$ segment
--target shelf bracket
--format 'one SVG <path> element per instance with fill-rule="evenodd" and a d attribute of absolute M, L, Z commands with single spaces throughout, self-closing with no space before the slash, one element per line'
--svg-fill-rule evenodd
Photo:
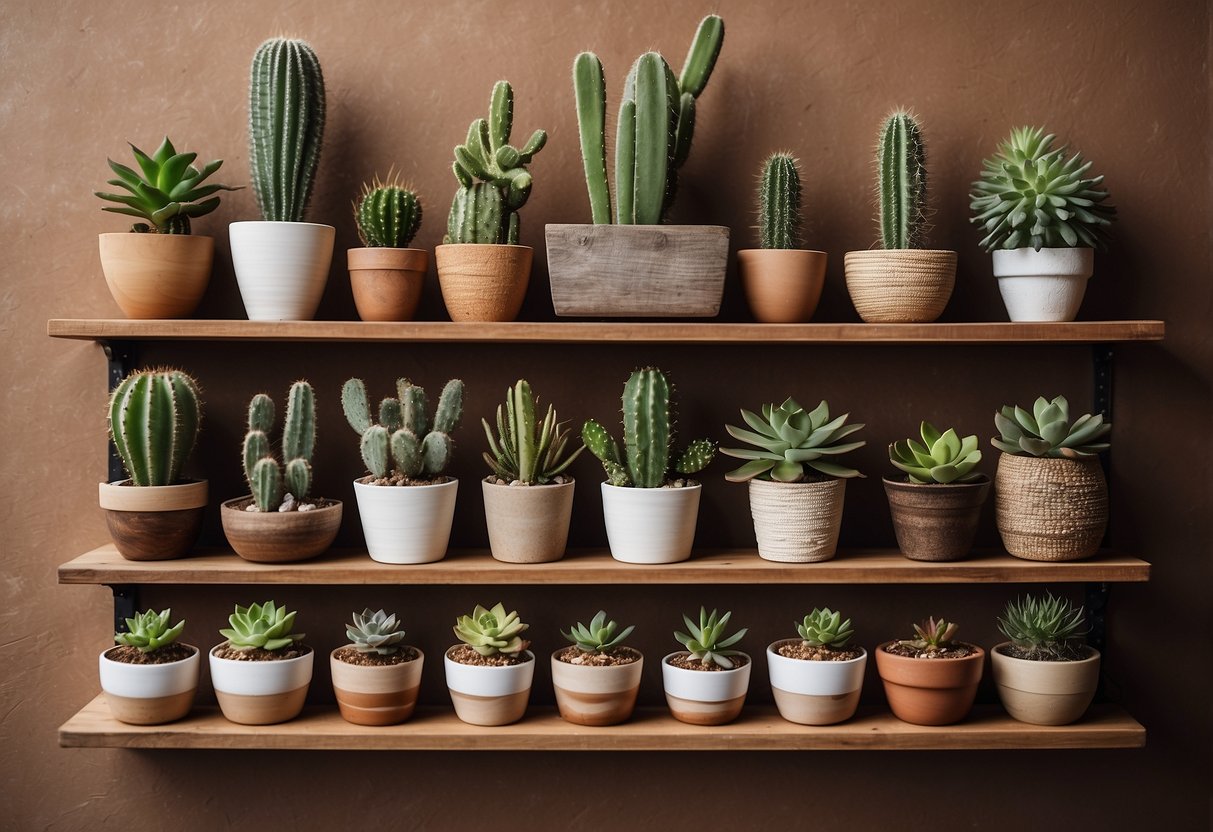
<path fill-rule="evenodd" d="M 137 611 L 138 603 L 138 585 L 122 584 L 124 585 L 109 585 L 113 595 L 114 632 L 125 632 L 127 629 L 125 621 L 129 618 L 133 618 Z"/>
<path fill-rule="evenodd" d="M 131 342 L 119 341 L 101 341 L 100 343 L 107 361 L 107 390 L 111 392 L 118 386 L 125 377 L 133 362 Z M 108 482 L 116 482 L 126 478 L 125 469 L 111 439 L 108 444 Z"/>

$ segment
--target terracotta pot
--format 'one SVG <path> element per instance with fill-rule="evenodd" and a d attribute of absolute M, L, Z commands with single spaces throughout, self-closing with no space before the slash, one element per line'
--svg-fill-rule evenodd
<path fill-rule="evenodd" d="M 527 246 L 488 244 L 449 244 L 438 246 L 435 251 L 440 288 L 451 321 L 493 321 L 506 322 L 515 320 L 524 300 L 531 270 L 533 249 Z"/>
<path fill-rule="evenodd" d="M 1071 561 L 1090 557 L 1097 552 L 1106 530 L 1109 510 L 1107 488 L 1101 464 L 1097 458 L 1078 459 L 1042 458 L 1001 453 L 995 479 L 995 502 L 997 526 L 1005 547 L 1010 554 L 1023 559 L 1042 561 Z"/>
<path fill-rule="evenodd" d="M 891 250 L 875 250 L 846 252 L 844 266 L 847 288 L 857 312 L 865 322 L 884 323 L 922 323 L 935 321 L 944 311 L 954 287 L 957 256 L 954 251 L 909 249 Z"/>
<path fill-rule="evenodd" d="M 754 317 L 760 322 L 773 323 L 800 323 L 809 321 L 817 307 L 823 287 L 828 254 L 820 251 L 785 249 L 745 249 L 737 252 L 739 271 L 747 300 Z"/>
<path fill-rule="evenodd" d="M 113 483 L 99 483 L 99 504 L 104 511 L 108 529 L 117 551 L 126 559 L 140 561 L 171 559 L 187 554 L 198 538 L 208 499 L 208 482 L 204 480 L 165 486 L 140 486 L 124 485 L 129 479 Z"/>
<path fill-rule="evenodd" d="M 302 710 L 312 676 L 314 651 L 291 659 L 258 661 L 240 661 L 221 658 L 215 655 L 215 650 L 226 645 L 226 641 L 212 649 L 208 657 L 212 683 L 223 715 L 231 722 L 248 725 L 263 725 L 281 723 L 295 718 Z"/>
<path fill-rule="evenodd" d="M 457 715 L 462 722 L 483 726 L 499 726 L 516 722 L 524 716 L 528 702 L 535 666 L 534 654 L 530 651 L 522 651 L 528 660 L 516 665 L 506 666 L 474 666 L 453 661 L 448 654 L 459 645 L 454 645 L 444 653 L 444 666 L 448 689 Z"/>
<path fill-rule="evenodd" d="M 934 659 L 905 657 L 889 653 L 885 649 L 892 641 L 880 645 L 875 650 L 877 670 L 881 678 L 889 705 L 895 716 L 906 722 L 922 725 L 946 725 L 962 721 L 971 710 L 984 667 L 985 651 L 974 645 L 969 645 L 975 652 L 963 658 Z"/>
<path fill-rule="evenodd" d="M 334 648 L 330 655 L 331 678 L 340 713 L 345 720 L 353 724 L 372 726 L 394 725 L 405 721 L 413 714 L 417 702 L 424 658 L 424 654 L 417 650 L 417 657 L 410 661 L 389 665 L 354 665 L 341 660 L 335 654 L 344 647 Z"/>
<path fill-rule="evenodd" d="M 822 482 L 786 483 L 755 479 L 749 480 L 749 496 L 759 555 L 764 559 L 781 562 L 808 563 L 827 561 L 835 557 L 842 517 L 846 480 L 832 478 Z"/>
<path fill-rule="evenodd" d="M 638 651 L 625 647 L 620 648 L 634 654 L 637 660 L 628 664 L 603 666 L 574 665 L 556 658 L 568 648 L 559 648 L 551 654 L 551 670 L 558 709 L 562 718 L 573 724 L 592 726 L 614 725 L 627 721 L 632 716 L 640 685 L 643 667 L 643 655 Z"/>
<path fill-rule="evenodd" d="M 187 318 L 195 311 L 207 288 L 212 273 L 214 241 L 210 236 L 126 232 L 99 234 L 99 246 L 102 269 L 111 294 L 126 316 L 133 319 Z"/>
<path fill-rule="evenodd" d="M 698 484 L 681 488 L 649 488 L 619 487 L 603 482 L 601 486 L 605 524 L 609 547 L 613 558 L 622 562 L 641 564 L 664 564 L 684 561 L 690 557 L 693 545 L 702 485 Z"/>
<path fill-rule="evenodd" d="M 990 486 L 990 479 L 983 475 L 981 479 L 970 483 L 918 484 L 903 478 L 883 480 L 899 547 L 906 557 L 914 560 L 940 562 L 961 560 L 970 552 Z"/>
<path fill-rule="evenodd" d="M 1088 658 L 1074 661 L 1036 661 L 1020 659 L 1002 653 L 999 649 L 1009 646 L 1009 642 L 1003 642 L 990 650 L 993 675 L 1001 702 L 1009 714 L 1018 721 L 1041 725 L 1065 725 L 1080 719 L 1088 708 L 1098 688 L 1101 655 L 1098 650 L 1088 647 Z"/>
<path fill-rule="evenodd" d="M 575 485 L 573 481 L 560 484 L 522 486 L 499 485 L 482 479 L 482 487 L 487 527 L 492 556 L 499 561 L 520 564 L 551 562 L 561 559 L 566 549 Z"/>
<path fill-rule="evenodd" d="M 667 654 L 662 661 L 663 686 L 668 706 L 673 716 L 681 722 L 697 725 L 720 725 L 733 721 L 740 715 L 748 689 L 752 660 L 730 670 L 714 671 L 687 670 L 670 664 L 671 657 L 690 655 L 684 651 Z"/>
<path fill-rule="evenodd" d="M 808 725 L 832 725 L 848 720 L 853 716 L 858 706 L 867 662 L 867 653 L 864 649 L 860 657 L 844 661 L 813 661 L 785 657 L 776 651 L 785 644 L 799 643 L 800 639 L 785 639 L 773 643 L 767 647 L 767 659 L 771 686 L 779 713 L 784 719 L 794 723 Z"/>
<path fill-rule="evenodd" d="M 118 721 L 129 724 L 144 725 L 164 724 L 183 718 L 190 711 L 198 684 L 201 652 L 193 645 L 183 644 L 193 651 L 192 655 L 179 661 L 161 664 L 133 664 L 111 660 L 105 656 L 113 647 L 106 648 L 99 654 L 99 672 L 101 685 L 111 713 Z"/>
<path fill-rule="evenodd" d="M 428 264 L 428 253 L 423 249 L 379 247 L 361 247 L 347 250 L 347 261 L 354 301 L 361 321 L 410 321 L 416 312 Z"/>
<path fill-rule="evenodd" d="M 245 221 L 231 223 L 229 227 L 230 246 L 237 283 L 249 320 L 269 321 L 282 320 L 313 320 L 325 289 L 331 264 L 335 233 L 334 226 L 300 222 Z"/>
<path fill-rule="evenodd" d="M 355 481 L 354 490 L 369 557 L 376 561 L 393 564 L 421 564 L 441 560 L 446 554 L 452 527 L 459 481 L 450 477 L 446 482 L 430 485 L 393 486 L 367 484 Z"/>
<path fill-rule="evenodd" d="M 221 506 L 222 527 L 230 545 L 239 556 L 251 562 L 274 563 L 301 561 L 319 556 L 329 549 L 340 527 L 343 508 L 341 501 L 330 501 L 329 505 L 306 512 L 248 512 L 235 506 L 252 498 L 247 496 L 224 502 Z"/>
<path fill-rule="evenodd" d="M 1077 315 L 1094 265 L 1093 248 L 1042 248 L 1039 252 L 1029 247 L 1011 250 L 997 250 L 992 253 L 993 272 L 998 282 L 999 289 L 1011 321 L 1073 321 Z"/>

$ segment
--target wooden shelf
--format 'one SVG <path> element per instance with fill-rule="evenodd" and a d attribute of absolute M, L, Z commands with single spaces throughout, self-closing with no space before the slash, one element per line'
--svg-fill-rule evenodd
<path fill-rule="evenodd" d="M 456 550 L 437 563 L 404 566 L 376 563 L 363 551 L 335 550 L 316 560 L 287 564 L 257 564 L 244 561 L 228 550 L 209 549 L 179 560 L 142 562 L 123 559 L 109 543 L 59 566 L 60 584 L 163 584 L 435 585 L 708 584 L 913 584 L 1091 582 L 1141 582 L 1149 580 L 1150 563 L 1135 558 L 1106 552 L 1088 562 L 1052 563 L 1021 560 L 1005 554 L 980 554 L 962 562 L 930 563 L 907 560 L 896 548 L 842 551 L 836 559 L 818 564 L 786 564 L 762 560 L 752 548 L 700 552 L 684 563 L 642 567 L 613 561 L 606 550 L 575 550 L 557 563 L 518 565 L 494 561 L 486 550 Z"/>

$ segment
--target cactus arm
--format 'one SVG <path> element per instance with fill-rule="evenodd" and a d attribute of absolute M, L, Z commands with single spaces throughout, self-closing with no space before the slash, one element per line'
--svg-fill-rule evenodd
<path fill-rule="evenodd" d="M 397 469 L 404 477 L 415 478 L 422 470 L 421 448 L 416 436 L 406 428 L 397 431 L 390 437 L 390 450 Z"/>
<path fill-rule="evenodd" d="M 695 121 L 695 110 L 696 104 L 694 96 L 684 91 L 679 100 L 678 117 L 673 165 L 675 171 L 683 165 L 689 156 L 693 136 Z"/>
<path fill-rule="evenodd" d="M 385 398 L 380 402 L 379 421 L 390 433 L 398 430 L 404 426 L 402 407 L 400 401 L 394 398 Z"/>
<path fill-rule="evenodd" d="M 124 400 L 121 416 L 121 428 L 124 435 L 129 458 L 128 471 L 135 486 L 152 485 L 150 473 L 153 453 L 149 431 L 152 404 L 151 385 L 151 375 L 141 374 L 136 378 Z"/>
<path fill-rule="evenodd" d="M 260 511 L 266 512 L 276 510 L 281 503 L 281 471 L 277 461 L 268 457 L 258 461 L 253 469 L 253 475 L 249 480 L 250 489 L 255 503 Z"/>
<path fill-rule="evenodd" d="M 379 425 L 372 425 L 362 435 L 360 445 L 362 458 L 369 472 L 376 478 L 383 478 L 389 475 L 389 435 L 386 429 Z"/>
<path fill-rule="evenodd" d="M 679 89 L 683 92 L 688 92 L 697 98 L 702 92 L 710 78 L 722 47 L 724 36 L 724 22 L 718 15 L 708 15 L 700 23 L 682 68 L 679 79 Z"/>
<path fill-rule="evenodd" d="M 668 84 L 672 74 L 663 58 L 658 53 L 646 53 L 637 61 L 635 81 L 635 128 L 634 217 L 636 224 L 656 224 L 661 223 L 672 151 L 671 120 L 672 113 L 670 103 L 673 92 Z"/>
<path fill-rule="evenodd" d="M 453 451 L 453 443 L 449 435 L 444 433 L 435 431 L 426 435 L 421 445 L 422 473 L 435 477 L 441 474 L 449 464 Z"/>
<path fill-rule="evenodd" d="M 275 417 L 275 408 L 273 400 L 267 394 L 261 393 L 254 396 L 249 405 L 247 420 L 249 430 L 259 430 L 268 434 L 273 428 Z"/>
<path fill-rule="evenodd" d="M 685 475 L 693 474 L 703 470 L 714 458 L 717 450 L 716 445 L 713 441 L 705 439 L 692 441 L 679 457 L 675 467 L 676 471 Z"/>
<path fill-rule="evenodd" d="M 529 140 L 518 153 L 518 160 L 515 164 L 525 164 L 530 162 L 533 158 L 546 144 L 548 137 L 547 132 L 541 129 L 536 129 Z"/>
<path fill-rule="evenodd" d="M 601 61 L 593 53 L 583 52 L 575 59 L 573 67 L 573 78 L 582 156 L 591 207 L 593 224 L 611 224 L 611 199 L 607 178 L 605 132 L 606 115 L 605 78 Z"/>
<path fill-rule="evenodd" d="M 508 224 L 505 237 L 505 242 L 509 245 L 514 245 L 516 246 L 520 244 L 520 219 L 519 215 L 515 210 L 508 213 Z"/>
<path fill-rule="evenodd" d="M 314 394 L 311 385 L 304 381 L 297 381 L 290 387 L 283 437 L 283 456 L 286 461 L 298 458 L 310 460 L 313 456 L 315 436 L 315 413 Z"/>
<path fill-rule="evenodd" d="M 670 422 L 668 381 L 661 372 L 652 367 L 635 372 L 630 376 L 623 393 L 624 442 L 627 455 L 627 468 L 633 482 L 640 488 L 656 488 L 664 484 L 669 465 Z"/>
<path fill-rule="evenodd" d="M 452 170 L 461 187 L 464 188 L 470 188 L 474 183 L 474 179 L 471 173 L 456 160 L 452 165 Z"/>
<path fill-rule="evenodd" d="M 259 430 L 254 430 L 247 433 L 244 440 L 242 452 L 243 460 L 243 469 L 246 479 L 252 480 L 254 466 L 259 460 L 270 455 L 271 451 L 267 435 Z"/>
<path fill-rule="evenodd" d="M 619 463 L 619 449 L 617 443 L 604 426 L 591 418 L 584 423 L 582 431 L 582 439 L 585 446 L 590 450 L 592 454 L 604 463 Z"/>
<path fill-rule="evenodd" d="M 464 384 L 460 379 L 451 379 L 445 384 L 439 399 L 434 418 L 434 431 L 445 434 L 453 433 L 457 427 L 462 415 Z"/>
<path fill-rule="evenodd" d="M 616 220 L 620 224 L 633 224 L 635 220 L 635 174 L 636 152 L 636 103 L 632 100 L 626 100 L 621 103 L 618 121 L 615 160 Z"/>
<path fill-rule="evenodd" d="M 370 409 L 369 400 L 365 384 L 361 379 L 351 378 L 344 383 L 341 394 L 342 408 L 347 421 L 356 433 L 362 435 L 371 425 Z"/>
<path fill-rule="evenodd" d="M 194 449 L 201 420 L 198 391 L 191 378 L 186 374 L 175 371 L 169 374 L 174 408 L 174 425 L 172 443 L 171 461 L 166 484 L 178 482 L 184 464 Z"/>
<path fill-rule="evenodd" d="M 537 450 L 535 438 L 535 414 L 534 401 L 530 386 L 525 380 L 520 380 L 512 390 L 514 426 L 512 432 L 516 437 L 518 456 L 519 479 L 529 484 L 534 481 L 537 458 Z"/>
<path fill-rule="evenodd" d="M 428 430 L 428 418 L 426 414 L 428 403 L 424 388 L 414 385 L 406 378 L 400 378 L 397 382 L 397 389 L 398 397 L 402 404 L 403 422 L 403 427 L 415 436 L 423 436 Z"/>
<path fill-rule="evenodd" d="M 512 131 L 513 115 L 513 94 L 511 85 L 505 81 L 498 81 L 495 85 L 491 96 L 489 126 L 490 150 L 494 152 L 500 147 L 508 143 Z"/>
<path fill-rule="evenodd" d="M 135 380 L 136 376 L 128 376 L 115 389 L 111 397 L 109 405 L 109 426 L 111 439 L 128 475 L 133 479 L 131 472 L 133 466 L 130 457 L 130 451 L 126 443 L 126 436 L 122 428 L 122 416 L 126 403 L 126 399 Z"/>
<path fill-rule="evenodd" d="M 311 491 L 312 471 L 311 464 L 304 458 L 295 458 L 288 461 L 285 469 L 284 482 L 287 491 L 293 495 L 297 501 L 302 501 L 307 498 Z"/>

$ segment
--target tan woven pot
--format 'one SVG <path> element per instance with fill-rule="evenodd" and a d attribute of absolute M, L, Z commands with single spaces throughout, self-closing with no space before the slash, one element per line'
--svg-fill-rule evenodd
<path fill-rule="evenodd" d="M 1059 458 L 1041 458 L 1003 453 L 1000 458 L 995 480 L 995 502 L 997 526 L 1007 551 L 1016 557 L 1039 561 L 1069 561 L 1083 559 L 1095 554 L 1105 533 L 1109 513 L 1107 488 L 1101 465 L 1097 458 L 1078 460 Z"/>
<path fill-rule="evenodd" d="M 749 496 L 759 555 L 764 559 L 781 562 L 810 563 L 831 560 L 836 553 L 846 485 L 845 479 L 832 479 L 823 482 L 785 483 L 752 479 L 749 483 Z"/>
<path fill-rule="evenodd" d="M 935 321 L 944 311 L 954 287 L 957 256 L 954 251 L 909 249 L 889 250 L 848 251 L 843 261 L 848 291 L 858 314 L 867 323 L 925 323 Z"/>

